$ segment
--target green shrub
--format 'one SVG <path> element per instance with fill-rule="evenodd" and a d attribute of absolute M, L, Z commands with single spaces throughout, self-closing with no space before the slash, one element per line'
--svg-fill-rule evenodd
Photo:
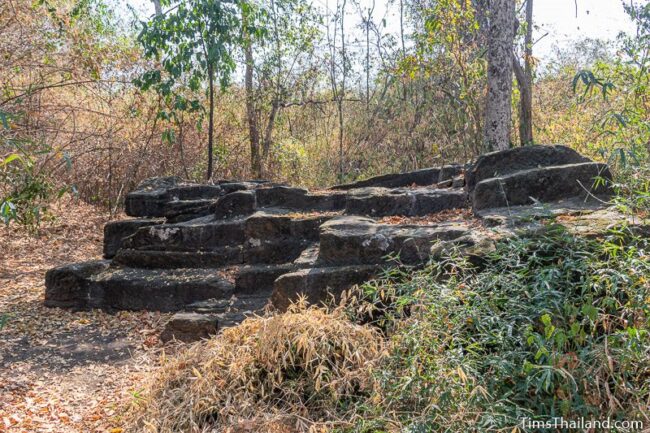
<path fill-rule="evenodd" d="M 553 417 L 597 419 L 640 419 L 650 399 L 650 336 L 648 332 L 650 312 L 650 251 L 647 239 L 635 238 L 624 229 L 610 233 L 606 239 L 599 241 L 573 237 L 560 226 L 550 226 L 545 234 L 502 241 L 479 269 L 456 255 L 429 265 L 426 269 L 365 285 L 365 295 L 376 305 L 392 305 L 391 309 L 380 320 L 391 341 L 390 354 L 376 374 L 377 385 L 376 394 L 363 409 L 363 415 L 353 431 L 463 432 L 472 431 L 521 431 L 522 418 L 545 420 Z"/>
<path fill-rule="evenodd" d="M 47 161 L 61 157 L 68 167 L 71 163 L 65 154 L 57 155 L 52 146 L 13 136 L 8 121 L 9 115 L 0 111 L 0 218 L 7 226 L 12 220 L 32 231 L 36 231 L 44 217 L 49 217 L 48 206 L 54 197 L 62 195 L 67 189 L 57 189 L 52 175 L 47 170 Z"/>

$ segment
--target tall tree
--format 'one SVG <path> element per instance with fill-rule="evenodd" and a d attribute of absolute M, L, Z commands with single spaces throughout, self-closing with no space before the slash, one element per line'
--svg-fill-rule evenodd
<path fill-rule="evenodd" d="M 485 125 L 484 130 L 484 147 L 489 150 L 503 150 L 509 148 L 510 144 L 511 110 L 512 81 L 513 67 L 512 54 L 514 39 L 515 0 L 491 0 L 489 7 L 488 61 L 488 71 L 487 78 L 488 84 Z"/>
<path fill-rule="evenodd" d="M 160 1 L 161 0 L 152 0 L 152 1 L 154 4 L 155 12 L 156 16 L 161 16 L 162 14 L 162 7 Z"/>
<path fill-rule="evenodd" d="M 522 68 L 517 56 L 513 54 L 513 66 L 520 94 L 519 111 L 519 128 L 520 142 L 522 146 L 533 143 L 532 116 L 532 54 L 533 4 L 533 0 L 526 0 L 526 26 L 525 31 L 523 57 L 524 64 Z"/>
<path fill-rule="evenodd" d="M 313 59 L 315 48 L 315 41 L 318 37 L 317 17 L 313 8 L 306 0 L 264 0 L 263 4 L 265 12 L 257 17 L 259 22 L 256 26 L 266 29 L 262 35 L 244 35 L 243 45 L 244 65 L 244 84 L 246 95 L 246 114 L 248 125 L 252 173 L 260 179 L 265 176 L 272 145 L 276 120 L 286 105 L 296 106 L 305 104 L 304 97 L 305 85 L 315 79 L 307 77 L 313 74 Z"/>
<path fill-rule="evenodd" d="M 208 96 L 208 107 L 207 180 L 212 179 L 213 172 L 215 88 L 218 83 L 222 89 L 226 87 L 235 68 L 232 52 L 234 46 L 241 43 L 241 35 L 257 32 L 256 28 L 248 28 L 243 33 L 241 16 L 252 13 L 252 6 L 244 0 L 200 0 L 166 1 L 162 0 L 160 6 L 170 6 L 165 14 L 158 14 L 150 21 L 141 23 L 142 28 L 138 38 L 144 49 L 145 56 L 156 60 L 158 65 L 155 69 L 145 72 L 135 83 L 145 90 L 152 88 L 167 100 L 173 101 L 172 107 L 179 110 L 196 109 L 201 106 L 197 99 L 187 99 L 178 89 L 184 83 L 189 83 L 189 89 L 194 92 L 205 89 Z M 161 117 L 168 117 L 169 113 L 161 113 Z"/>

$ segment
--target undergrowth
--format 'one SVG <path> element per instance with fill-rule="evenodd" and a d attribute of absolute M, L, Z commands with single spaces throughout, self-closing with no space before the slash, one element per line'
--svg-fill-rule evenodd
<path fill-rule="evenodd" d="M 640 420 L 649 428 L 650 378 L 650 345 L 649 324 L 650 302 L 650 253 L 648 239 L 634 238 L 626 229 L 612 230 L 606 239 L 592 240 L 572 236 L 560 226 L 551 226 L 544 234 L 502 241 L 478 269 L 455 253 L 423 270 L 368 284 L 364 287 L 366 297 L 375 305 L 391 305 L 395 308 L 384 312 L 378 322 L 390 335 L 390 353 L 378 368 L 376 394 L 362 406 L 360 419 L 350 431 L 363 432 L 404 431 L 408 432 L 539 431 L 525 428 L 524 419 L 547 421 L 553 418 L 599 420 Z"/>
<path fill-rule="evenodd" d="M 560 226 L 550 225 L 543 233 L 500 241 L 493 253 L 473 265 L 456 251 L 420 270 L 393 270 L 328 310 L 296 304 L 287 313 L 250 319 L 167 360 L 149 387 L 136 401 L 128 431 L 175 432 L 282 432 L 326 431 L 366 433 L 397 432 L 538 432 L 521 424 L 524 419 L 547 421 L 552 418 L 639 421 L 650 427 L 647 408 L 650 401 L 650 246 L 647 238 L 636 237 L 626 228 L 611 230 L 604 239 L 575 238 Z"/>
<path fill-rule="evenodd" d="M 381 354 L 383 341 L 377 329 L 349 322 L 342 310 L 326 311 L 298 303 L 285 314 L 266 317 L 253 317 L 209 340 L 195 344 L 178 356 L 165 361 L 149 387 L 135 402 L 127 431 L 156 432 L 171 432 L 300 431 L 315 430 L 317 421 L 337 422 L 353 403 L 366 398 L 371 392 L 371 365 Z"/>

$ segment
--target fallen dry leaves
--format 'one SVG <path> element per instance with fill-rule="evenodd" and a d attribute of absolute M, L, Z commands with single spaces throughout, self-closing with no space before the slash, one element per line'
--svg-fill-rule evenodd
<path fill-rule="evenodd" d="M 43 307 L 44 272 L 51 267 L 76 261 L 90 260 L 101 256 L 103 224 L 108 220 L 107 215 L 91 206 L 65 199 L 52 210 L 57 219 L 43 227 L 38 236 L 30 236 L 15 225 L 8 227 L 0 226 L 0 320 L 5 316 L 6 324 L 0 331 L 0 432 L 54 432 L 59 433 L 120 432 L 120 404 L 130 399 L 138 392 L 143 375 L 156 366 L 160 347 L 158 341 L 159 332 L 168 315 L 147 312 L 120 312 L 113 315 L 99 311 L 76 312 Z"/>
<path fill-rule="evenodd" d="M 395 225 L 399 224 L 408 225 L 433 225 L 445 222 L 459 222 L 478 223 L 478 220 L 474 216 L 471 209 L 451 209 L 418 217 L 392 216 L 384 217 L 378 220 L 379 223 Z"/>

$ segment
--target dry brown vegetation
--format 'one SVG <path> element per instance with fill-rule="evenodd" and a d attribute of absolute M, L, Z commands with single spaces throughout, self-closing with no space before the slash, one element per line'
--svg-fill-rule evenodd
<path fill-rule="evenodd" d="M 350 420 L 340 418 L 348 400 L 372 393 L 373 364 L 383 355 L 383 339 L 377 328 L 351 323 L 341 308 L 328 311 L 298 303 L 285 314 L 249 318 L 238 326 L 224 330 L 219 336 L 193 345 L 174 358 L 163 360 L 161 368 L 155 373 L 147 390 L 135 402 L 127 426 L 128 431 L 171 433 L 180 431 L 189 433 L 251 431 L 320 431 L 327 427 L 348 425 Z"/>

